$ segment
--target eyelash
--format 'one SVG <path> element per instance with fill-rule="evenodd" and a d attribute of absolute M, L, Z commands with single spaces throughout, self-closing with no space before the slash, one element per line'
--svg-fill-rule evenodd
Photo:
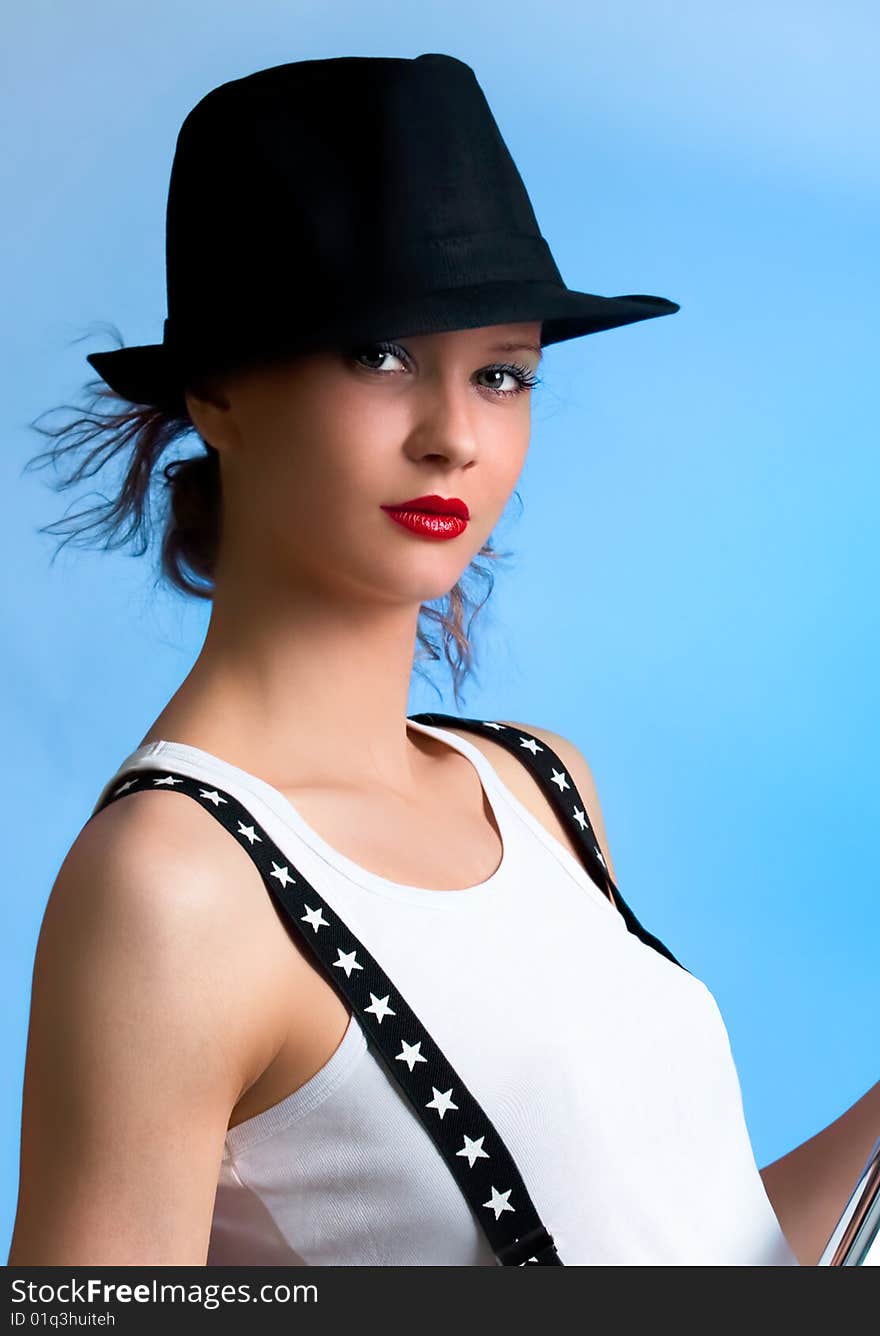
<path fill-rule="evenodd" d="M 488 365 L 480 370 L 486 371 L 490 370 L 510 374 L 519 381 L 519 388 L 512 390 L 499 390 L 489 386 L 480 386 L 496 397 L 501 398 L 516 396 L 541 383 L 541 378 L 522 364 L 508 362 Z M 409 361 L 408 355 L 400 346 L 390 342 L 375 343 L 366 344 L 351 355 L 355 358 L 367 350 L 380 353 L 388 353 L 405 362 Z M 376 368 L 364 367 L 364 370 L 385 374 Z"/>

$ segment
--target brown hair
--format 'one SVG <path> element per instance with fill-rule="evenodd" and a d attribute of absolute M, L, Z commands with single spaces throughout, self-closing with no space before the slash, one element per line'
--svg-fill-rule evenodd
<path fill-rule="evenodd" d="M 152 486 L 162 455 L 192 433 L 201 443 L 204 452 L 175 459 L 163 466 L 162 531 L 158 580 L 186 595 L 204 599 L 212 598 L 214 569 L 220 542 L 222 495 L 218 452 L 198 435 L 189 414 L 131 402 L 98 378 L 86 384 L 90 397 L 85 410 L 73 405 L 61 405 L 78 416 L 57 427 L 38 426 L 42 413 L 29 425 L 56 443 L 27 461 L 26 470 L 51 464 L 57 468 L 67 458 L 92 447 L 52 489 L 60 491 L 90 477 L 121 456 L 122 477 L 115 497 L 40 528 L 39 532 L 65 535 L 52 558 L 69 542 L 88 548 L 91 530 L 106 550 L 135 543 L 134 555 L 143 555 L 149 546 L 153 521 L 150 504 Z M 423 603 L 419 616 L 439 628 L 439 640 L 431 637 L 420 623 L 415 667 L 423 659 L 438 661 L 443 654 L 451 669 L 456 706 L 461 704 L 461 683 L 474 667 L 474 652 L 470 637 L 474 619 L 487 602 L 495 583 L 491 568 L 474 558 L 461 578 L 436 607 Z M 512 554 L 497 551 L 489 540 L 477 554 L 493 563 Z M 473 598 L 467 587 L 476 579 L 488 586 L 482 599 Z M 187 385 L 196 391 L 202 378 Z"/>

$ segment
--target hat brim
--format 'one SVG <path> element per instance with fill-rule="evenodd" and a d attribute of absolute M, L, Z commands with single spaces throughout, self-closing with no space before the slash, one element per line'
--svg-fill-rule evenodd
<path fill-rule="evenodd" d="M 314 351 L 369 340 L 378 340 L 512 323 L 542 321 L 541 342 L 543 346 L 678 312 L 679 304 L 659 296 L 638 294 L 610 297 L 575 291 L 553 283 L 538 281 L 511 281 L 431 292 L 423 297 L 417 295 L 400 302 L 364 303 L 363 313 L 325 311 L 319 330 L 311 324 L 293 336 L 272 334 L 268 325 L 263 336 L 265 355 Z M 182 366 L 164 343 L 129 347 L 87 356 L 87 361 L 114 391 L 133 403 L 144 404 L 186 415 Z M 253 348 L 246 356 L 260 356 L 260 348 Z"/>

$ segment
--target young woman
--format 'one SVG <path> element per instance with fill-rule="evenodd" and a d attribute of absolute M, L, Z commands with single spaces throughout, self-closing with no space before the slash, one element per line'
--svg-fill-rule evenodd
<path fill-rule="evenodd" d="M 788 1264 L 815 1262 L 880 1125 L 878 1086 L 826 1131 L 759 1174 L 751 1149 L 726 1031 L 710 992 L 624 915 L 590 766 L 570 740 L 529 723 L 487 719 L 484 732 L 406 719 L 414 652 L 441 653 L 419 622 L 433 615 L 458 686 L 472 651 L 464 627 L 467 575 L 496 554 L 490 540 L 522 469 L 530 439 L 530 395 L 545 344 L 676 311 L 662 297 L 599 298 L 564 286 L 473 72 L 455 58 L 430 54 L 411 61 L 349 58 L 284 65 L 214 89 L 187 117 L 178 140 L 168 205 L 168 317 L 163 344 L 93 355 L 117 411 L 79 420 L 64 451 L 98 438 L 92 465 L 130 447 L 125 484 L 103 524 L 143 523 L 149 484 L 163 450 L 193 428 L 206 449 L 166 469 L 172 496 L 162 542 L 163 571 L 177 587 L 212 601 L 209 631 L 192 670 L 106 786 L 64 861 L 46 907 L 35 965 L 23 1106 L 21 1184 L 9 1264 L 141 1264 L 496 1265 L 484 1227 L 337 983 L 286 922 L 253 863 L 253 840 L 271 840 L 285 865 L 274 872 L 313 888 L 386 971 L 500 1132 L 565 1264 Z M 469 1170 L 490 1157 L 451 1083 L 424 1102 L 460 1139 Z M 553 754 L 552 784 L 579 796 L 567 820 L 515 751 Z M 253 816 L 232 837 L 208 806 L 232 800 Z M 517 1201 L 492 1175 L 489 1207 L 496 1220 Z M 366 1010 L 394 1016 L 391 988 Z M 596 832 L 590 868 L 577 829 Z M 399 1054 L 411 1071 L 422 1058 L 414 1041 Z M 318 932 L 323 914 L 304 900 L 306 922 Z M 201 804 L 172 791 L 190 779 Z"/>

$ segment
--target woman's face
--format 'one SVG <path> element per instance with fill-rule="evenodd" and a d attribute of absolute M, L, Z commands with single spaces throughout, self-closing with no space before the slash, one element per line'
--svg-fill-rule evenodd
<path fill-rule="evenodd" d="M 530 387 L 540 362 L 540 321 L 408 337 L 336 351 L 302 355 L 225 378 L 218 403 L 187 395 L 191 418 L 204 439 L 220 451 L 224 504 L 222 548 L 218 580 L 227 568 L 264 582 L 306 586 L 395 603 L 419 603 L 445 596 L 484 545 L 500 518 L 524 464 L 530 436 Z M 464 501 L 470 517 L 462 532 L 440 541 L 403 527 L 382 508 L 432 494 Z"/>

